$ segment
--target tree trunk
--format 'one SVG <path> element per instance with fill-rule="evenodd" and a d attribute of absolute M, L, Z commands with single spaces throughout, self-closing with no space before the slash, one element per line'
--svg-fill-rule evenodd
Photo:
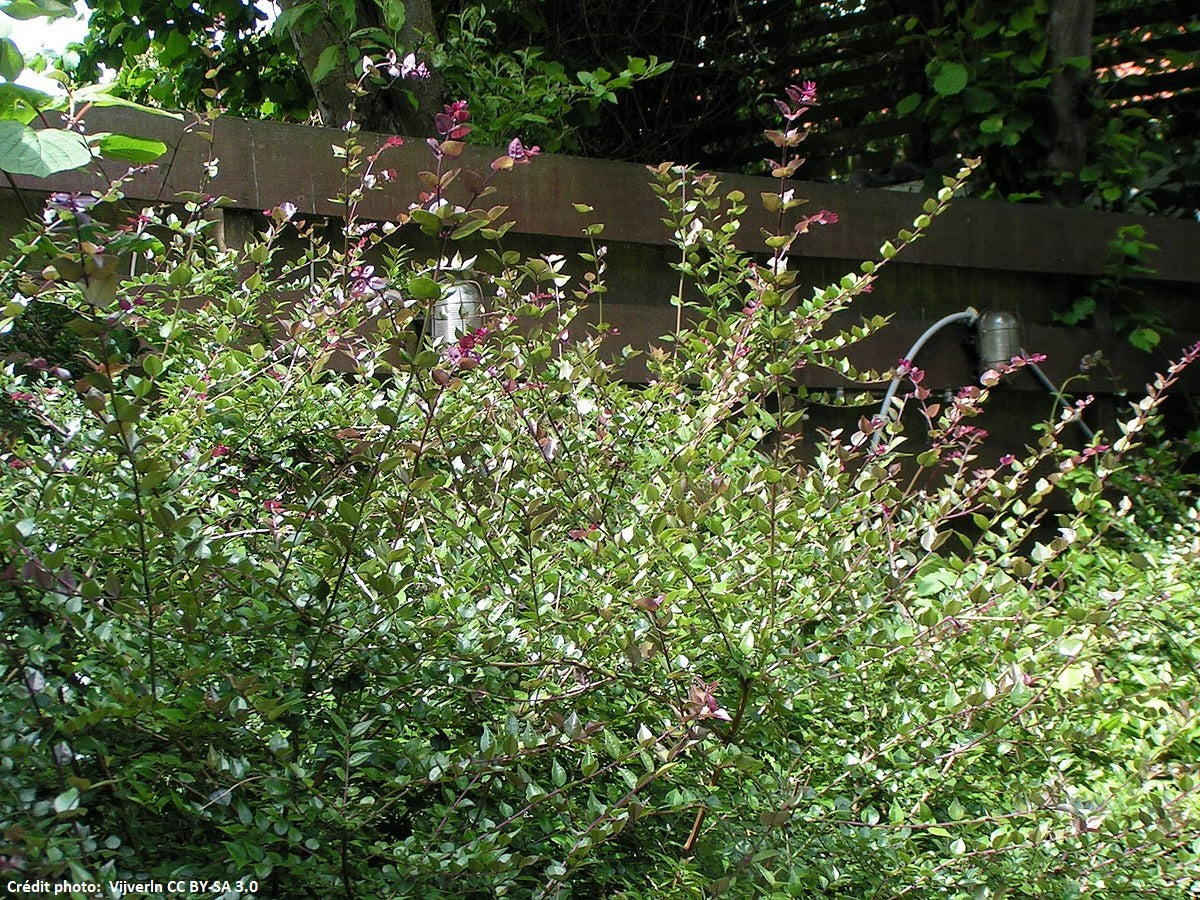
<path fill-rule="evenodd" d="M 1051 11 L 1049 33 L 1050 64 L 1056 71 L 1051 86 L 1051 109 L 1053 120 L 1053 143 L 1046 162 L 1051 170 L 1067 177 L 1067 181 L 1057 192 L 1057 199 L 1069 205 L 1076 205 L 1084 200 L 1084 189 L 1074 177 L 1087 162 L 1091 116 L 1090 96 L 1095 79 L 1091 64 L 1095 0 L 1054 0 Z M 1067 59 L 1083 57 L 1088 61 L 1083 67 L 1064 64 Z"/>
<path fill-rule="evenodd" d="M 352 26 L 336 21 L 327 11 L 312 19 L 303 17 L 288 29 L 301 64 L 307 74 L 316 100 L 321 124 L 340 128 L 349 119 L 352 96 L 348 86 L 358 79 L 354 70 L 361 57 L 349 40 L 350 30 L 367 27 L 385 27 L 377 0 L 355 0 L 355 20 Z M 354 118 L 366 131 L 417 136 L 431 134 L 434 114 L 441 111 L 444 86 L 440 73 L 434 72 L 428 80 L 398 80 L 387 88 L 372 86 L 368 94 L 358 98 Z M 431 0 L 404 0 L 406 21 L 399 35 L 397 51 L 402 56 L 421 47 L 423 39 L 436 39 Z M 343 48 L 333 69 L 319 81 L 312 79 L 321 55 L 331 45 Z M 301 4 L 302 0 L 278 0 L 284 12 Z M 417 100 L 415 108 L 410 95 Z"/>

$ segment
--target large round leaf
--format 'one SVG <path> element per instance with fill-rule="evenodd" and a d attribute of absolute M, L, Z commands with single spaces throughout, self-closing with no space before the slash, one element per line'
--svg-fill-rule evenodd
<path fill-rule="evenodd" d="M 46 177 L 55 173 L 80 168 L 92 160 L 92 153 L 83 137 L 75 132 L 55 128 L 36 130 L 19 122 L 10 120 L 0 120 L 0 169 L 10 173 Z"/>
<path fill-rule="evenodd" d="M 966 88 L 969 80 L 968 70 L 963 65 L 953 62 L 944 62 L 939 65 L 936 72 L 933 76 L 933 88 L 938 95 L 947 96 L 958 94 Z"/>

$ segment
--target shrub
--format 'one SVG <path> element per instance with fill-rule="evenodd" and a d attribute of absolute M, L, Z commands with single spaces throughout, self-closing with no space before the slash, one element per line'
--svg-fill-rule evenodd
<path fill-rule="evenodd" d="M 1104 533 L 1128 511 L 1102 492 L 1195 348 L 1157 382 L 1118 442 L 1066 452 L 1059 439 L 1073 409 L 1031 448 L 980 461 L 971 420 L 1003 373 L 993 372 L 938 410 L 908 363 L 909 396 L 934 424 L 931 447 L 906 460 L 898 425 L 866 419 L 802 454 L 784 435 L 810 400 L 792 382 L 797 369 L 820 364 L 867 383 L 842 354 L 882 320 L 837 333 L 829 323 L 950 201 L 954 180 L 879 262 L 805 298 L 786 259 L 805 229 L 836 220 L 827 210 L 786 225 L 807 86 L 782 103 L 777 192 L 764 199 L 781 216 L 765 257 L 748 257 L 732 244 L 746 199 L 708 176 L 666 163 L 652 173 L 681 249 L 680 328 L 648 358 L 649 384 L 623 383 L 610 331 L 582 326 L 577 313 L 603 296 L 605 251 L 593 245 L 590 276 L 572 282 L 558 256 L 524 259 L 499 249 L 476 263 L 448 257 L 454 240 L 501 237 L 500 212 L 479 207 L 491 177 L 530 159 L 517 141 L 486 175 L 461 173 L 471 200 L 457 203 L 447 191 L 469 116 L 458 104 L 438 118 L 434 169 L 406 219 L 441 242 L 437 258 L 369 257 L 385 232 L 357 219 L 363 186 L 346 192 L 346 250 L 318 249 L 298 265 L 283 258 L 281 236 L 308 228 L 288 205 L 269 211 L 259 238 L 226 252 L 211 245 L 200 194 L 180 213 L 149 209 L 115 230 L 78 198 L 58 197 L 19 248 L 9 319 L 43 305 L 70 316 L 89 370 L 66 373 L 60 360 L 9 356 L 3 390 L 24 414 L 4 453 L 0 635 L 10 668 L 0 696 L 0 814 L 10 875 L 78 880 L 228 878 L 227 896 L 926 896 L 1131 896 L 1194 888 L 1197 749 L 1196 516 L 1136 551 L 1107 545 Z M 410 333 L 464 266 L 494 295 L 485 325 L 438 349 Z M 345 173 L 365 187 L 392 177 L 350 129 Z M 1048 529 L 1044 501 L 1053 490 L 1070 490 L 1076 511 Z M 138 255 L 138 272 L 109 282 L 94 278 L 116 256 Z M 701 298 L 685 322 L 684 295 Z"/>

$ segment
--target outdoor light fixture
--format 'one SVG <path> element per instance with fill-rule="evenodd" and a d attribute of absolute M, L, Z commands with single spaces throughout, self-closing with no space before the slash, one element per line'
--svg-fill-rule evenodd
<path fill-rule="evenodd" d="M 483 311 L 482 291 L 478 285 L 472 282 L 456 282 L 447 287 L 442 297 L 433 306 L 429 331 L 431 343 L 435 348 L 456 342 L 461 334 L 473 331 L 482 325 Z"/>
<path fill-rule="evenodd" d="M 976 328 L 981 372 L 994 371 L 1009 363 L 1016 357 L 1026 355 L 1021 346 L 1019 320 L 1014 313 L 1002 310 L 990 310 L 980 313 L 970 307 L 963 311 L 946 316 L 929 326 L 903 357 L 911 363 L 928 340 L 945 326 L 958 322 L 964 322 Z M 892 402 L 905 375 L 897 374 L 889 385 L 877 417 L 886 425 L 892 418 L 894 412 Z M 1031 361 L 1026 364 L 1039 382 L 1066 406 L 1067 401 L 1036 364 Z M 1076 415 L 1075 422 L 1089 441 L 1094 437 L 1092 430 Z M 885 433 L 881 426 L 875 430 L 870 445 L 872 451 L 876 448 Z"/>
<path fill-rule="evenodd" d="M 976 322 L 981 371 L 994 370 L 1007 363 L 1020 354 L 1021 348 L 1018 319 L 1014 313 L 998 310 L 988 310 L 979 315 Z"/>
<path fill-rule="evenodd" d="M 1011 361 L 1014 357 L 1026 355 L 1021 345 L 1018 320 L 1015 314 L 1007 311 L 989 310 L 980 315 L 976 324 L 981 367 L 982 371 L 994 370 Z M 1068 402 L 1036 363 L 1029 361 L 1026 365 L 1038 382 L 1067 407 Z M 1081 418 L 1076 417 L 1076 424 L 1089 441 L 1095 434 Z"/>

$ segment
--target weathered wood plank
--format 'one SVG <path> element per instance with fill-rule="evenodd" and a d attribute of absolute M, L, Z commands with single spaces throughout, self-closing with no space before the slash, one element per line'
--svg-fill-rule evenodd
<path fill-rule="evenodd" d="M 1121 225 L 1140 224 L 1161 251 L 1151 259 L 1152 279 L 1200 283 L 1200 223 L 1126 216 L 1037 205 L 961 200 L 903 258 L 903 264 L 931 264 L 977 269 L 1082 275 L 1102 275 L 1109 241 Z M 672 240 L 660 220 L 664 210 L 648 186 L 649 173 L 640 165 L 546 155 L 495 180 L 499 191 L 487 202 L 507 205 L 517 233 L 578 238 L 586 221 L 571 208 L 578 201 L 596 207 L 588 221 L 606 222 L 605 240 L 665 246 Z M 342 189 L 342 177 L 330 147 L 345 140 L 340 130 L 224 118 L 217 121 L 211 151 L 220 161 L 220 173 L 207 191 L 230 196 L 241 209 L 260 210 L 289 200 L 303 213 L 336 216 L 341 209 L 329 199 Z M 805 258 L 876 259 L 880 245 L 921 212 L 922 196 L 841 185 L 798 182 L 795 191 L 810 200 L 805 212 L 827 207 L 840 215 L 839 225 L 814 229 L 796 248 Z M 179 148 L 157 171 L 140 176 L 125 189 L 137 201 L 168 201 L 180 190 L 198 190 L 210 145 L 178 121 L 138 115 L 126 110 L 93 110 L 91 126 L 157 137 Z M 415 173 L 432 165 L 424 140 L 410 139 L 405 146 L 390 152 L 382 164 L 398 169 L 398 181 L 385 191 L 369 195 L 361 210 L 367 218 L 389 219 L 405 209 L 419 188 Z M 24 190 L 93 190 L 100 181 L 85 173 L 64 173 L 48 181 L 25 177 L 16 179 Z M 738 238 L 747 250 L 761 250 L 760 229 L 775 224 L 753 201 Z M 744 191 L 751 200 L 777 186 L 773 179 L 729 174 L 724 184 Z M 484 172 L 498 150 L 469 147 L 462 164 Z M 382 136 L 363 135 L 363 142 L 373 147 L 383 142 Z M 110 164 L 110 176 L 121 171 Z"/>

